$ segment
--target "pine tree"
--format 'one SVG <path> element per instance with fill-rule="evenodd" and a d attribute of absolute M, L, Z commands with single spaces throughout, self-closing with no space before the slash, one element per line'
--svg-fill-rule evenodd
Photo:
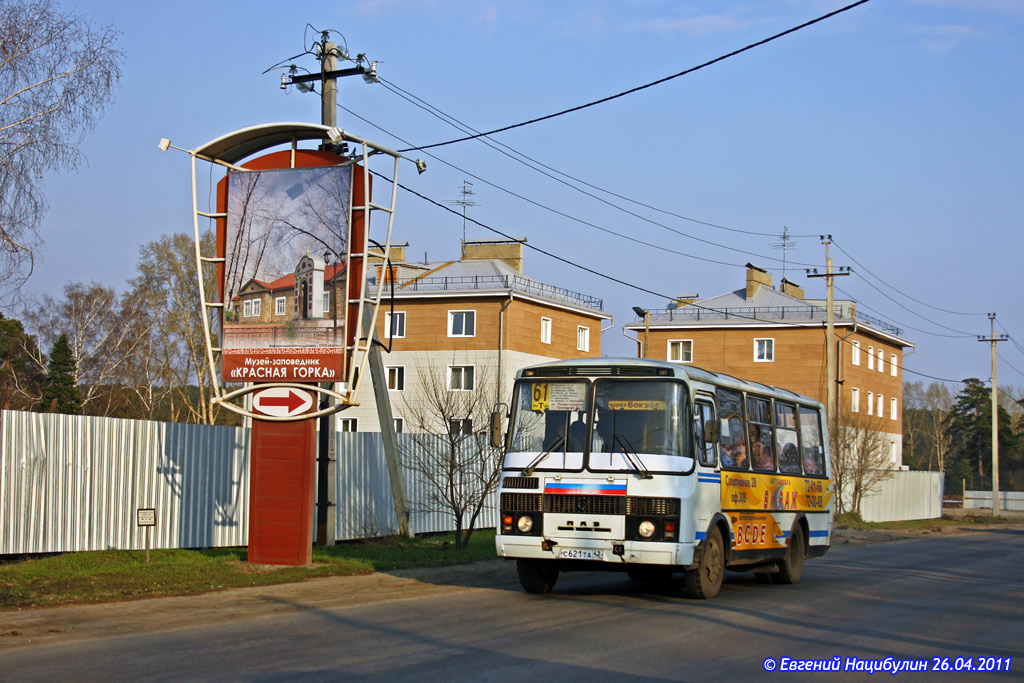
<path fill-rule="evenodd" d="M 44 381 L 42 397 L 38 407 L 39 411 L 71 414 L 81 414 L 82 410 L 81 398 L 75 380 L 76 362 L 66 335 L 62 332 L 54 342 L 47 367 L 47 375 Z"/>

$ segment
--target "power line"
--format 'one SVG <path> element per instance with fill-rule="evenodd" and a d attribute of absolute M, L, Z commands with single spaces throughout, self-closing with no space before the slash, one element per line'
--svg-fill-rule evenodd
<path fill-rule="evenodd" d="M 873 273 L 851 255 L 838 244 L 833 241 L 837 248 L 852 261 L 858 265 L 864 272 L 866 272 L 881 283 L 901 295 L 917 303 L 938 311 L 954 315 L 969 316 L 977 316 L 986 315 L 985 313 L 977 312 L 959 312 L 946 309 L 929 304 L 913 297 L 897 289 L 884 280 Z"/>
<path fill-rule="evenodd" d="M 679 214 L 629 197 L 591 183 L 548 165 L 495 139 L 487 138 L 484 133 L 477 140 L 514 160 L 587 196 L 597 199 L 621 210 L 619 206 L 597 197 L 571 184 L 541 171 L 536 166 L 540 167 L 574 182 L 602 193 L 665 215 L 712 228 L 743 234 L 767 237 L 775 237 L 778 233 L 745 230 L 721 225 Z M 412 93 L 383 78 L 377 78 L 388 91 L 457 129 L 466 132 L 479 133 L 477 130 Z M 817 235 L 799 235 L 803 237 L 812 237 Z M 495 145 L 509 151 L 497 149 Z"/>
<path fill-rule="evenodd" d="M 612 276 L 528 243 L 520 241 L 514 237 L 498 229 L 467 216 L 466 220 L 482 228 L 512 241 L 518 242 L 527 248 L 575 268 L 623 286 L 664 299 L 673 299 L 674 297 Z M 396 183 L 397 187 L 447 212 L 460 216 L 459 212 L 400 183 Z M 896 366 L 904 372 L 938 381 L 959 384 L 960 380 L 939 377 L 908 369 L 902 363 Z M 721 310 L 694 303 L 689 305 L 708 312 L 724 312 Z M 752 316 L 729 312 L 732 317 L 743 319 L 763 321 Z M 784 321 L 775 321 L 782 327 L 804 327 L 797 324 Z M 388 182 L 394 181 L 376 172 L 370 172 Z M 848 339 L 840 340 L 852 347 L 852 341 Z"/>
<path fill-rule="evenodd" d="M 870 0 L 858 0 L 858 1 L 809 21 L 699 65 L 643 85 L 585 104 L 523 122 L 445 142 L 435 143 L 429 145 L 399 150 L 400 153 L 423 150 L 453 144 L 491 135 L 547 120 L 586 109 L 601 104 L 632 94 L 698 71 L 753 49 L 764 45 L 867 3 Z"/>

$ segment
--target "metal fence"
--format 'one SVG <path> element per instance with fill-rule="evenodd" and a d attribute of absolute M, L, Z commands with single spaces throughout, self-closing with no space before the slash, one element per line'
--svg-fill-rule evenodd
<path fill-rule="evenodd" d="M 892 476 L 882 481 L 875 490 L 865 495 L 861 501 L 861 518 L 869 522 L 879 522 L 937 518 L 942 516 L 943 484 L 943 476 L 941 472 L 916 471 L 904 471 L 898 470 L 892 472 Z"/>
<path fill-rule="evenodd" d="M 247 544 L 249 495 L 249 430 L 240 428 L 0 411 L 0 555 L 9 554 L 145 548 L 145 532 L 135 524 L 138 508 L 155 508 L 156 522 L 151 538 L 152 548 L 188 548 L 242 546 Z M 338 466 L 336 472 L 338 503 L 335 509 L 337 541 L 391 534 L 398 527 L 379 433 L 341 433 L 337 435 Z M 451 516 L 427 505 L 429 486 L 415 471 L 404 470 L 411 507 L 411 526 L 418 534 L 452 529 Z M 493 498 L 477 523 L 477 528 L 494 527 L 498 518 Z M 399 435 L 399 446 L 405 454 L 423 446 L 409 435 Z"/>
<path fill-rule="evenodd" d="M 992 509 L 992 491 L 973 491 L 965 490 L 963 497 L 963 507 L 966 509 Z M 1024 492 L 999 491 L 999 509 L 1005 511 L 1024 511 Z"/>

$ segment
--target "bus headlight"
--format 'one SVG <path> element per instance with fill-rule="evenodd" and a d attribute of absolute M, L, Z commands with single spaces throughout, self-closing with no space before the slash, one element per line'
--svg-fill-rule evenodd
<path fill-rule="evenodd" d="M 533 528 L 533 520 L 531 516 L 527 515 L 523 515 L 518 518 L 517 527 L 520 532 L 524 534 L 530 533 Z"/>
<path fill-rule="evenodd" d="M 638 532 L 641 537 L 645 539 L 649 539 L 653 537 L 657 530 L 656 524 L 649 520 L 642 520 L 638 526 Z"/>

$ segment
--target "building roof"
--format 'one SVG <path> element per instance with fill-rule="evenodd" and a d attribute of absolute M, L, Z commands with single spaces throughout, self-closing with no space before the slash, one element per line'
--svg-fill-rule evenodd
<path fill-rule="evenodd" d="M 546 284 L 524 274 L 498 258 L 412 264 L 396 264 L 395 269 L 395 297 L 426 297 L 442 295 L 480 295 L 517 293 L 558 305 L 570 307 L 603 318 L 610 318 L 603 311 L 603 300 L 592 296 Z M 372 275 L 371 283 L 376 285 L 376 275 Z"/>
<path fill-rule="evenodd" d="M 264 289 L 271 292 L 282 290 L 292 290 L 295 286 L 295 276 L 293 272 L 269 282 L 260 280 L 253 278 L 246 282 L 242 287 L 243 291 L 250 283 L 255 283 Z M 334 264 L 325 266 L 324 273 L 324 282 L 333 280 L 335 276 L 344 270 L 344 264 Z M 240 298 L 240 295 L 236 295 L 234 299 Z"/>
<path fill-rule="evenodd" d="M 667 309 L 650 311 L 650 328 L 660 328 L 818 326 L 824 325 L 827 317 L 827 310 L 825 301 L 804 299 L 788 295 L 769 286 L 760 285 L 749 299 L 744 288 Z M 848 300 L 834 300 L 834 325 L 845 327 L 856 326 L 868 333 L 878 335 L 904 347 L 914 347 L 913 343 L 905 339 L 900 328 L 856 311 L 855 303 Z M 625 327 L 630 330 L 643 330 L 645 321 L 641 319 Z"/>

